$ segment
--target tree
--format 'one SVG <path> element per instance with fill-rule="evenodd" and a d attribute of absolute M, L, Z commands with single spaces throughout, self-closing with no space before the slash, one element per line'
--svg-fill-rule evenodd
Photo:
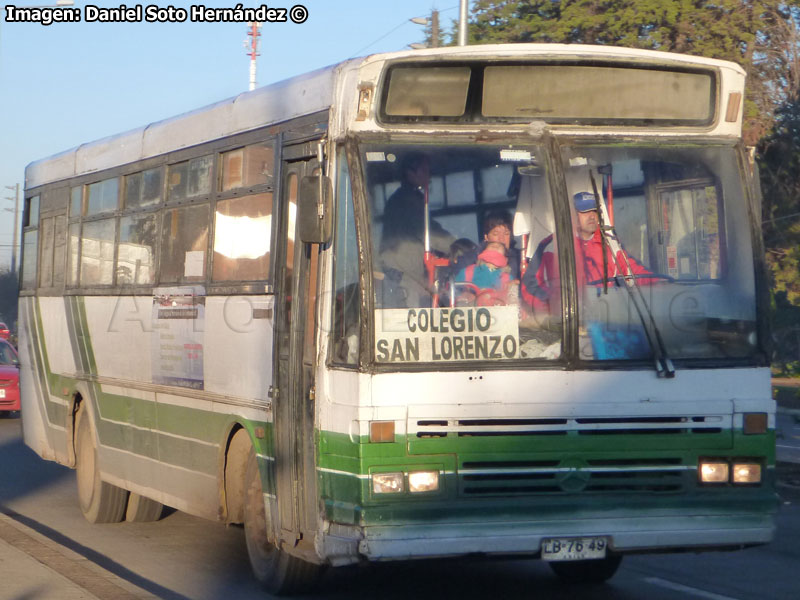
<path fill-rule="evenodd" d="M 777 292 L 784 292 L 789 303 L 800 307 L 800 100 L 795 99 L 778 111 L 774 133 L 759 144 L 759 165 L 764 202 L 762 206 L 764 241 L 773 278 L 773 289 Z"/>

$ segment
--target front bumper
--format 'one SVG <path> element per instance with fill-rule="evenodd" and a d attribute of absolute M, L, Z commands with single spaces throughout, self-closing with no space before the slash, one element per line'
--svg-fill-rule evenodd
<path fill-rule="evenodd" d="M 436 522 L 404 525 L 345 526 L 329 523 L 318 540 L 318 550 L 329 563 L 339 565 L 362 561 L 374 561 L 461 556 L 470 554 L 535 556 L 540 553 L 543 539 L 553 537 L 607 536 L 610 550 L 620 553 L 696 551 L 730 549 L 771 542 L 775 532 L 774 515 L 765 513 L 732 514 L 660 515 L 614 516 L 583 518 L 579 517 L 542 521 L 524 521 L 449 523 Z"/>

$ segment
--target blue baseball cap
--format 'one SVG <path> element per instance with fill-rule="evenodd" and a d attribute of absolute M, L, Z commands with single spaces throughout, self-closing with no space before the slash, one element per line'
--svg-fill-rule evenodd
<path fill-rule="evenodd" d="M 577 193 L 573 196 L 573 201 L 576 211 L 580 213 L 597 210 L 597 204 L 593 193 L 584 191 Z"/>

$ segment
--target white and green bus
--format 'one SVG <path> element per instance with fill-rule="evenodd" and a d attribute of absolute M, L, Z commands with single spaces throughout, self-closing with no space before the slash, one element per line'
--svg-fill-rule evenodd
<path fill-rule="evenodd" d="M 735 549 L 770 542 L 775 528 L 775 411 L 765 346 L 767 302 L 754 165 L 741 136 L 745 72 L 735 64 L 690 56 L 606 47 L 517 44 L 434 49 L 376 55 L 343 63 L 32 163 L 26 172 L 20 312 L 22 411 L 25 442 L 43 457 L 76 468 L 81 509 L 90 522 L 157 520 L 164 505 L 209 519 L 243 525 L 255 576 L 271 591 L 288 592 L 308 586 L 322 566 L 399 559 L 475 555 L 542 558 L 563 578 L 599 581 L 612 577 L 624 554 Z M 514 235 L 493 247 L 483 223 L 499 218 Z M 600 221 L 591 242 L 575 233 L 586 212 Z M 590 278 L 588 243 L 600 244 L 601 278 Z"/>

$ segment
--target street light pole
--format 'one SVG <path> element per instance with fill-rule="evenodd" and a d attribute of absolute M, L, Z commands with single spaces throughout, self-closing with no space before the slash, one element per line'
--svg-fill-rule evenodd
<path fill-rule="evenodd" d="M 410 47 L 414 49 L 433 48 L 439 47 L 439 40 L 440 36 L 439 25 L 439 11 L 433 8 L 430 18 L 424 17 L 417 17 L 409 19 L 411 22 L 419 25 L 430 26 L 430 44 L 409 44 Z"/>
<path fill-rule="evenodd" d="M 18 225 L 19 209 L 20 187 L 19 182 L 14 186 L 5 186 L 7 189 L 16 191 L 14 199 L 15 204 L 14 211 L 13 234 L 12 256 L 11 265 L 11 272 L 16 274 L 17 258 L 18 254 L 18 241 L 19 229 Z M 5 199 L 11 200 L 10 196 Z"/>
<path fill-rule="evenodd" d="M 458 46 L 466 46 L 468 37 L 467 31 L 468 27 L 468 0 L 460 0 L 460 10 L 458 34 Z"/>

